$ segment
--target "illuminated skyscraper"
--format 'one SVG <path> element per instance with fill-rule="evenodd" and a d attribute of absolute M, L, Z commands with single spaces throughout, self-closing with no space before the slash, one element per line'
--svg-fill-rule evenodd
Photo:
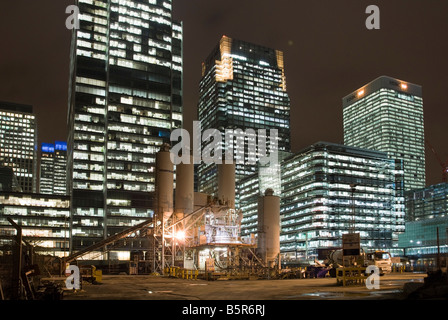
<path fill-rule="evenodd" d="M 37 158 L 36 154 L 37 142 L 37 131 L 36 120 L 32 106 L 5 102 L 0 102 L 0 166 L 11 167 L 23 192 L 36 192 L 37 182 Z"/>
<path fill-rule="evenodd" d="M 54 183 L 53 190 L 53 194 L 58 195 L 68 195 L 67 184 L 67 143 L 62 141 L 55 141 L 54 168 L 54 177 L 53 179 Z"/>
<path fill-rule="evenodd" d="M 80 29 L 73 32 L 70 87 L 68 157 L 70 191 L 72 198 L 71 237 L 72 250 L 76 250 L 150 218 L 154 208 L 152 193 L 155 187 L 155 154 L 164 142 L 169 142 L 171 130 L 182 127 L 182 24 L 172 21 L 172 0 L 79 0 L 80 16 Z M 140 248 L 141 243 L 126 243 L 127 251 Z M 118 250 L 113 257 L 127 259 L 129 255 Z"/>
<path fill-rule="evenodd" d="M 67 146 L 66 142 L 57 141 L 54 143 L 41 143 L 40 170 L 39 192 L 43 194 L 66 195 L 67 193 Z"/>
<path fill-rule="evenodd" d="M 321 249 L 342 247 L 342 235 L 351 231 L 360 233 L 362 248 L 367 249 L 390 249 L 398 246 L 398 235 L 404 231 L 405 217 L 403 187 L 403 161 L 388 158 L 387 153 L 351 147 L 325 142 L 318 142 L 285 159 L 282 164 L 281 235 L 280 242 L 283 261 L 304 259 L 312 261 L 316 258 L 325 259 L 318 256 Z"/>
<path fill-rule="evenodd" d="M 68 233 L 70 206 L 70 197 L 63 195 L 53 195 L 7 191 L 0 191 L 0 235 L 0 246 L 4 250 L 4 245 L 9 243 L 8 239 L 14 237 L 16 231 L 7 219 L 10 218 L 18 224 L 22 226 L 22 232 L 23 240 L 38 248 L 40 255 L 62 256 L 67 255 L 68 247 Z"/>
<path fill-rule="evenodd" d="M 224 130 L 229 129 L 241 129 L 246 133 L 246 129 L 254 129 L 256 134 L 258 129 L 265 129 L 268 136 L 271 129 L 278 129 L 278 151 L 290 151 L 290 101 L 287 91 L 283 52 L 224 36 L 203 64 L 202 69 L 202 78 L 200 84 L 200 93 L 198 115 L 203 131 L 210 129 L 217 129 L 222 132 L 224 141 Z M 199 191 L 211 194 L 216 193 L 217 183 L 217 170 L 215 165 L 207 165 L 203 163 L 198 168 Z M 243 165 L 237 163 L 236 180 L 253 174 L 258 170 L 256 165 Z M 246 139 L 255 139 L 248 134 Z"/>
<path fill-rule="evenodd" d="M 425 188 L 425 169 L 424 126 L 422 90 L 421 86 L 389 77 L 382 76 L 343 98 L 344 140 L 346 145 L 386 152 L 393 159 L 404 159 L 404 182 L 405 190 Z"/>
<path fill-rule="evenodd" d="M 39 193 L 44 194 L 53 194 L 54 170 L 54 144 L 44 143 L 41 144 L 40 165 L 39 190 Z"/>

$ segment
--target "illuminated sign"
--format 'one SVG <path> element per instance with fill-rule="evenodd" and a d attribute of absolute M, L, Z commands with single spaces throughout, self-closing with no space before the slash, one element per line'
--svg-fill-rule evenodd
<path fill-rule="evenodd" d="M 55 149 L 55 148 L 53 144 L 46 143 L 42 143 L 41 147 L 41 151 L 47 153 L 54 153 Z"/>
<path fill-rule="evenodd" d="M 67 144 L 66 142 L 56 141 L 55 144 L 55 150 L 62 151 L 67 151 Z"/>

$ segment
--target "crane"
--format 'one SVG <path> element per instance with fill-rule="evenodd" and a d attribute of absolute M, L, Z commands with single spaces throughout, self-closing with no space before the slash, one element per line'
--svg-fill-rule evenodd
<path fill-rule="evenodd" d="M 442 168 L 442 182 L 446 183 L 447 181 L 448 183 L 448 160 L 447 158 L 446 162 L 443 162 L 438 154 L 434 148 L 428 140 L 425 140 L 425 141 L 427 145 L 431 150 L 434 155 Z"/>

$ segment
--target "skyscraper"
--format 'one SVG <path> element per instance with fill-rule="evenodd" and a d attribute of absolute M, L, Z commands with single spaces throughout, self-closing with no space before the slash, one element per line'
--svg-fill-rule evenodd
<path fill-rule="evenodd" d="M 39 193 L 44 194 L 53 194 L 54 170 L 54 144 L 42 143 L 40 150 L 41 154 L 40 155 L 40 167 L 39 188 Z"/>
<path fill-rule="evenodd" d="M 3 237 L 0 238 L 0 248 L 8 242 L 8 237 L 3 236 L 14 236 L 16 232 L 13 226 L 6 220 L 10 218 L 22 227 L 22 234 L 24 241 L 38 248 L 40 255 L 62 256 L 67 255 L 68 249 L 68 233 L 70 206 L 70 198 L 65 195 L 54 195 L 7 191 L 0 191 L 0 233 Z"/>
<path fill-rule="evenodd" d="M 54 182 L 53 190 L 53 194 L 58 195 L 68 195 L 67 184 L 67 143 L 63 141 L 55 141 L 54 165 L 54 176 L 53 180 Z"/>
<path fill-rule="evenodd" d="M 312 260 L 319 257 L 319 250 L 333 248 L 342 246 L 342 234 L 354 231 L 360 234 L 362 247 L 366 249 L 390 249 L 398 245 L 398 235 L 404 231 L 405 218 L 403 188 L 403 161 L 388 158 L 386 153 L 352 147 L 325 142 L 318 142 L 285 159 L 282 164 L 281 235 L 280 242 L 283 261 L 301 259 Z"/>
<path fill-rule="evenodd" d="M 36 120 L 32 106 L 6 102 L 0 102 L 0 166 L 11 167 L 23 192 L 36 192 L 37 182 L 37 158 L 36 154 L 37 142 L 37 131 Z"/>
<path fill-rule="evenodd" d="M 343 98 L 344 144 L 351 146 L 385 152 L 393 159 L 404 159 L 404 184 L 405 190 L 416 189 L 425 187 L 425 159 L 423 105 L 422 92 L 421 86 L 386 76 L 382 76 Z"/>
<path fill-rule="evenodd" d="M 43 194 L 66 195 L 67 193 L 67 142 L 57 141 L 54 143 L 41 143 L 40 168 L 39 192 Z"/>
<path fill-rule="evenodd" d="M 278 151 L 290 151 L 290 101 L 287 91 L 283 52 L 224 36 L 213 50 L 202 66 L 202 78 L 200 82 L 200 93 L 198 115 L 203 130 L 210 129 L 218 129 L 224 134 L 225 129 L 240 129 L 244 131 L 248 129 L 266 129 L 268 134 L 270 129 L 278 129 Z M 199 191 L 211 194 L 216 193 L 217 183 L 217 171 L 216 166 L 203 164 L 198 167 Z M 241 165 L 237 164 L 236 178 L 239 179 L 250 175 L 256 172 L 257 165 Z M 248 134 L 247 139 L 255 139 Z"/>
<path fill-rule="evenodd" d="M 169 142 L 171 129 L 182 127 L 182 24 L 172 21 L 172 0 L 160 0 L 140 1 L 136 0 L 79 0 L 80 16 L 80 29 L 73 32 L 70 85 L 68 159 L 70 191 L 72 197 L 71 236 L 71 249 L 76 250 L 152 217 L 154 207 L 152 193 L 155 187 L 155 155 L 164 142 Z M 139 247 L 140 243 L 128 243 L 124 251 Z M 125 259 L 129 256 L 120 249 L 114 256 Z"/>

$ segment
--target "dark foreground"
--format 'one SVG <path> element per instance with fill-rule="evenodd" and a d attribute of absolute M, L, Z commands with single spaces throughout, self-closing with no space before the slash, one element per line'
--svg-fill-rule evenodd
<path fill-rule="evenodd" d="M 109 276 L 103 276 L 102 282 L 96 285 L 84 282 L 82 289 L 76 292 L 65 290 L 63 300 L 372 300 L 397 300 L 406 298 L 406 289 L 424 282 L 425 274 L 419 274 L 405 273 L 403 274 L 389 274 L 380 278 L 380 288 L 368 290 L 364 285 L 348 286 L 336 285 L 336 279 L 332 278 L 279 280 L 244 280 L 222 281 L 187 280 L 156 276 L 131 276 L 127 275 Z"/>

